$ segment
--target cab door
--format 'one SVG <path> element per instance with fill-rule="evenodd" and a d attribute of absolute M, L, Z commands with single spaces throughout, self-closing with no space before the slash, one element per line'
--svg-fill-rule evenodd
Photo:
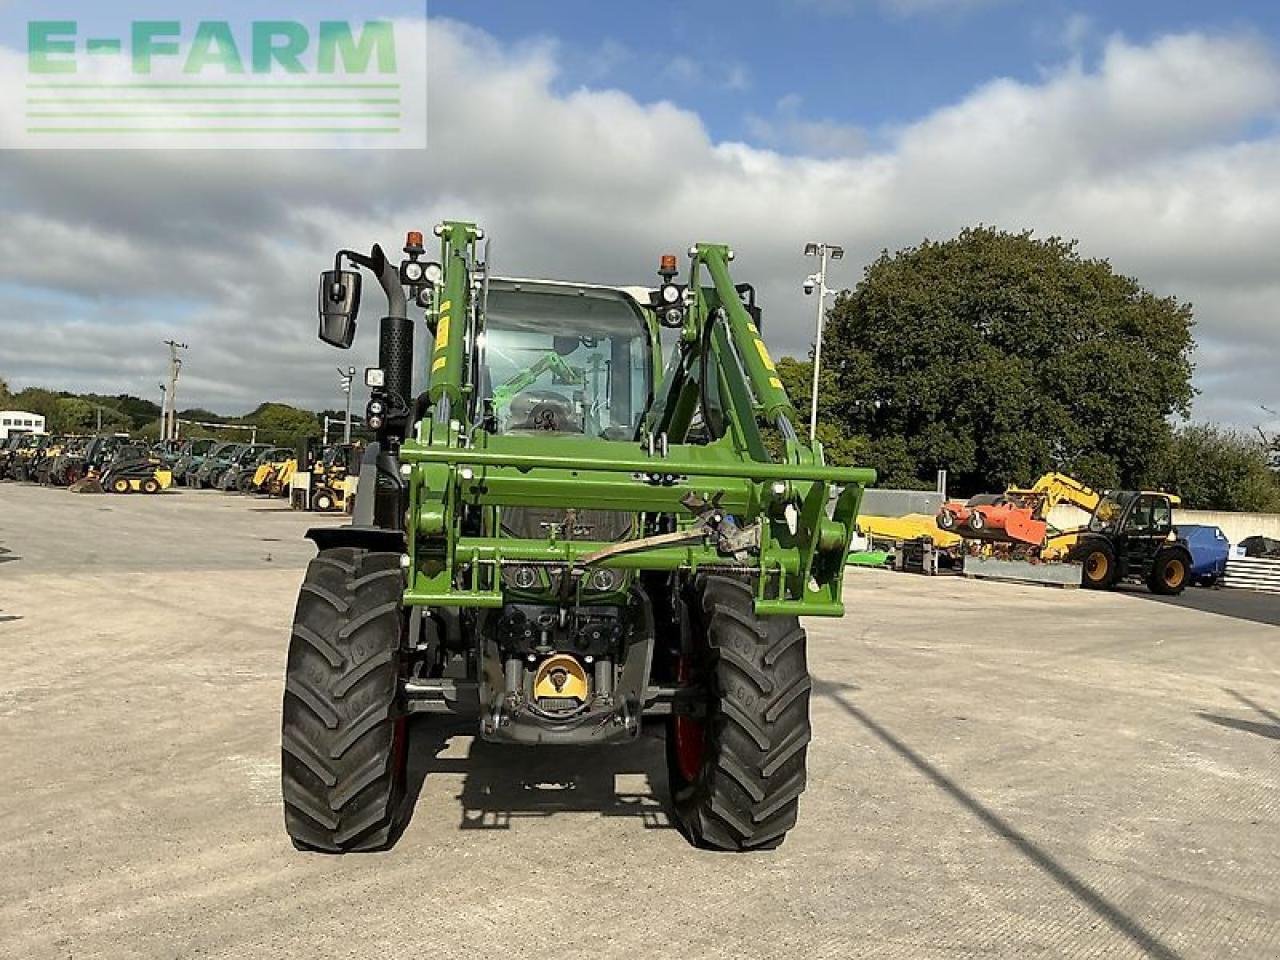
<path fill-rule="evenodd" d="M 1143 574 L 1154 555 L 1168 539 L 1173 528 L 1171 504 L 1167 496 L 1143 493 L 1136 498 L 1123 525 L 1118 551 L 1125 563 L 1127 575 Z"/>

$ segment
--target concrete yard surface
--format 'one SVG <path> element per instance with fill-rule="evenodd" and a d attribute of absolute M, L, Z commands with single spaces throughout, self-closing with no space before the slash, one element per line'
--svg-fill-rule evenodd
<path fill-rule="evenodd" d="M 284 833 L 279 795 L 279 713 L 289 621 L 310 546 L 300 538 L 307 525 L 337 521 L 289 512 L 279 502 L 202 492 L 102 497 L 3 483 L 0 505 L 0 958 L 506 957 L 945 958 L 1280 958 L 1280 627 L 1137 596 L 850 570 L 844 620 L 809 620 L 815 738 L 799 826 L 776 853 L 730 856 L 693 850 L 670 824 L 660 730 L 633 747 L 533 751 L 478 743 L 467 726 L 422 717 L 413 722 L 410 773 L 417 808 L 392 852 L 341 858 L 296 853 Z"/>

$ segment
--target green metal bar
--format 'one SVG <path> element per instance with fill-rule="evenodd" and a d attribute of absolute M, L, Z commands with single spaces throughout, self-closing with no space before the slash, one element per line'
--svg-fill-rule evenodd
<path fill-rule="evenodd" d="M 518 469 L 560 469 L 584 471 L 658 474 L 750 479 L 760 481 L 777 480 L 814 481 L 864 486 L 875 482 L 875 470 L 868 468 L 754 462 L 750 461 L 732 462 L 653 457 L 602 459 L 489 451 L 473 448 L 443 448 L 406 443 L 401 449 L 401 460 L 410 463 L 442 463 Z"/>
<path fill-rule="evenodd" d="M 766 417 L 771 421 L 781 415 L 794 420 L 795 410 L 785 392 L 773 361 L 754 323 L 741 302 L 727 266 L 728 248 L 718 244 L 697 244 L 696 249 L 699 260 L 705 265 L 712 280 L 719 300 L 728 317 L 728 328 L 738 353 L 746 366 L 749 379 Z"/>
<path fill-rule="evenodd" d="M 683 481 L 661 485 L 638 483 L 628 474 L 612 475 L 597 473 L 575 477 L 559 470 L 525 474 L 519 472 L 493 469 L 480 471 L 472 481 L 459 483 L 459 495 L 464 503 L 500 506 L 547 507 L 613 510 L 632 512 L 684 512 L 679 500 L 692 490 L 706 492 L 704 485 Z M 714 492 L 723 493 L 722 508 L 734 514 L 759 510 L 760 492 L 750 481 L 734 478 L 717 478 Z M 568 499 L 566 491 L 573 491 Z"/>
<path fill-rule="evenodd" d="M 754 404 L 740 364 L 735 355 L 723 325 L 716 325 L 711 334 L 711 355 L 722 386 L 721 391 L 722 398 L 727 396 L 731 410 L 730 417 L 751 459 L 760 462 L 769 462 L 771 458 L 764 445 L 755 417 Z"/>
<path fill-rule="evenodd" d="M 470 248 L 477 235 L 475 224 L 460 222 L 445 222 L 441 227 L 441 263 L 444 270 L 444 280 L 437 293 L 437 320 L 435 341 L 431 351 L 428 392 L 433 404 L 448 396 L 454 411 L 460 409 L 463 397 L 462 382 L 465 346 L 470 306 Z"/>
<path fill-rule="evenodd" d="M 818 616 L 841 617 L 845 614 L 844 604 L 839 601 L 832 602 L 808 600 L 756 600 L 754 606 L 755 612 L 762 616 Z"/>
<path fill-rule="evenodd" d="M 579 563 L 587 554 L 618 545 L 610 541 L 564 540 L 555 542 L 506 538 L 464 537 L 458 540 L 457 555 L 461 557 L 475 557 L 481 562 L 545 562 L 561 564 Z M 715 548 L 694 543 L 688 546 L 655 547 L 617 554 L 595 562 L 593 566 L 621 569 L 647 570 L 656 569 L 668 570 L 706 566 L 735 565 L 733 560 L 718 552 Z M 793 573 L 800 569 L 801 562 L 799 550 L 773 550 L 767 558 L 771 568 Z"/>

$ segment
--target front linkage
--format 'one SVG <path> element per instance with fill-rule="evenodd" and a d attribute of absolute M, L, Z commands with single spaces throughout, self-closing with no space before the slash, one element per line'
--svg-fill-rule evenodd
<path fill-rule="evenodd" d="M 369 256 L 343 251 L 320 285 L 321 337 L 342 347 L 352 343 L 361 279 L 342 260 L 373 271 L 389 300 L 366 418 L 378 437 L 364 455 L 353 525 L 311 531 L 321 551 L 309 569 L 296 614 L 284 703 L 284 788 L 287 827 L 298 846 L 333 851 L 381 848 L 393 841 L 398 818 L 408 713 L 475 712 L 484 738 L 534 744 L 600 743 L 635 739 L 646 715 L 666 722 L 670 780 L 681 825 L 694 842 L 726 850 L 773 847 L 793 824 L 804 779 L 810 685 L 800 615 L 840 616 L 844 561 L 863 487 L 875 479 L 870 470 L 825 466 L 819 445 L 803 445 L 792 427 L 794 412 L 760 335 L 753 290 L 730 279 L 728 247 L 708 243 L 691 248 L 688 284 L 678 284 L 674 257 L 663 257 L 660 286 L 652 291 L 491 277 L 477 247 L 484 234 L 469 222 L 439 225 L 440 261 L 425 262 L 421 234 L 411 234 L 398 270 L 377 246 Z M 425 391 L 412 393 L 413 324 L 406 316 L 410 300 L 425 310 L 430 345 Z M 678 331 L 677 347 L 663 373 L 659 327 Z"/>

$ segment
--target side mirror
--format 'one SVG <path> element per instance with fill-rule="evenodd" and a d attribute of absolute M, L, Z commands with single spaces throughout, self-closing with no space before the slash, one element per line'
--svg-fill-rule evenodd
<path fill-rule="evenodd" d="M 359 272 L 335 270 L 322 272 L 318 296 L 319 338 L 326 343 L 344 349 L 349 348 L 352 344 L 356 329 L 356 321 L 360 302 L 361 278 Z"/>

